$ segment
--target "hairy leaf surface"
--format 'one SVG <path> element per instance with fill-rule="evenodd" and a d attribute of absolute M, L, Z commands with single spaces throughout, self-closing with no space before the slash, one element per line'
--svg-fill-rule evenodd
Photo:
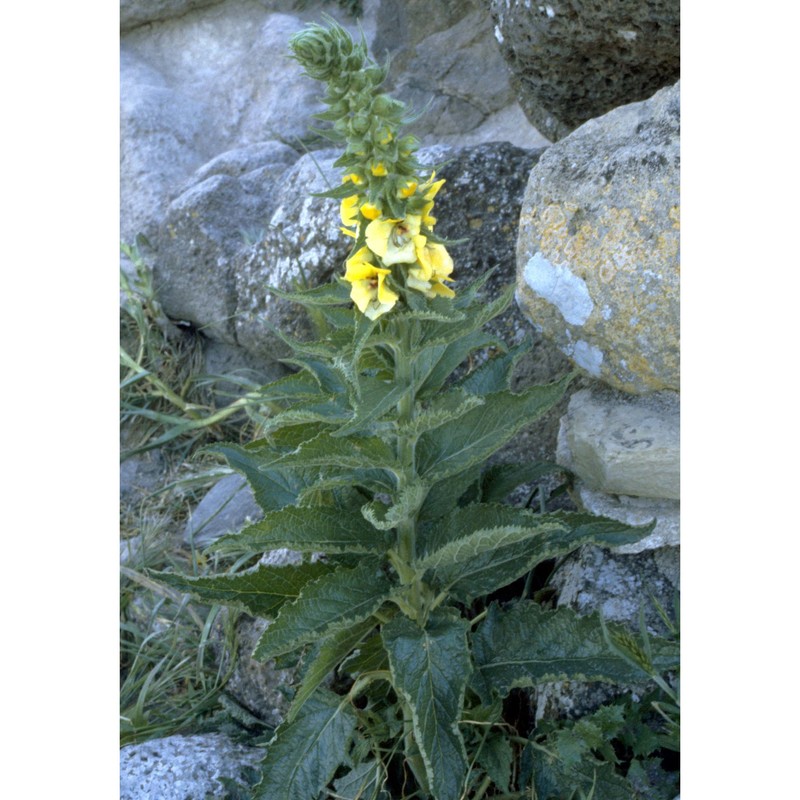
<path fill-rule="evenodd" d="M 470 466 L 482 462 L 506 443 L 522 428 L 555 405 L 562 397 L 574 375 L 570 374 L 553 384 L 532 387 L 523 393 L 516 395 L 502 392 L 487 396 L 485 405 L 476 408 L 459 418 L 421 436 L 417 445 L 417 465 L 419 474 L 431 480 L 439 480 L 462 471 Z"/>
<path fill-rule="evenodd" d="M 458 725 L 461 717 L 465 689 L 471 666 L 466 637 L 468 622 L 453 614 L 441 611 L 433 613 L 424 630 L 406 616 L 397 616 L 383 627 L 382 636 L 388 655 L 394 685 L 410 708 L 416 741 L 423 758 L 430 786 L 437 800 L 457 800 L 461 795 L 468 765 L 464 744 Z"/>
<path fill-rule="evenodd" d="M 490 606 L 487 617 L 472 635 L 472 649 L 476 670 L 471 683 L 484 703 L 490 702 L 493 690 L 503 698 L 513 688 L 534 686 L 543 682 L 566 679 L 587 681 L 592 680 L 626 683 L 647 680 L 646 673 L 612 651 L 605 640 L 601 623 L 597 615 L 579 616 L 569 608 L 547 610 L 533 602 L 522 601 L 504 611 L 495 602 Z M 674 667 L 678 661 L 675 644 L 653 637 L 654 661 L 664 670 Z"/>
<path fill-rule="evenodd" d="M 367 619 L 387 600 L 393 586 L 381 570 L 378 559 L 368 558 L 353 569 L 340 568 L 307 585 L 299 598 L 289 605 L 284 606 L 276 619 L 263 634 L 256 647 L 254 657 L 263 660 L 288 652 L 302 645 L 351 627 Z"/>
<path fill-rule="evenodd" d="M 305 507 L 287 506 L 280 510 L 267 513 L 260 522 L 255 523 L 239 533 L 227 535 L 219 539 L 210 549 L 226 553 L 261 552 L 286 547 L 302 552 L 352 553 L 384 553 L 390 544 L 387 535 L 376 531 L 357 510 L 341 509 L 328 506 L 315 506 Z"/>
<path fill-rule="evenodd" d="M 320 562 L 295 566 L 276 567 L 260 565 L 252 570 L 238 574 L 203 577 L 190 577 L 167 572 L 151 573 L 152 577 L 183 592 L 188 593 L 204 602 L 222 603 L 233 606 L 256 616 L 272 617 L 286 601 L 296 601 L 305 585 L 332 571 L 331 565 Z"/>
<path fill-rule="evenodd" d="M 356 725 L 356 716 L 347 699 L 319 689 L 305 704 L 292 722 L 281 725 L 269 746 L 262 764 L 263 779 L 255 788 L 255 796 L 261 800 L 310 800 L 316 798 L 333 777 L 338 767 L 348 760 L 348 750 Z"/>

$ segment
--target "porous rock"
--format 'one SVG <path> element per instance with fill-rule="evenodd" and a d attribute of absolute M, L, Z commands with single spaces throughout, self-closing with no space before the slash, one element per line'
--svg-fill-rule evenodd
<path fill-rule="evenodd" d="M 257 767 L 264 755 L 264 750 L 236 743 L 223 734 L 200 734 L 189 736 L 177 735 L 126 746 L 120 749 L 120 800 L 205 800 L 209 798 L 223 798 L 227 796 L 224 787 L 217 779 L 223 777 L 244 782 L 244 767 Z"/>
<path fill-rule="evenodd" d="M 517 297 L 528 318 L 586 373 L 624 391 L 637 394 L 679 387 L 679 84 L 656 93 L 650 100 L 621 107 L 584 125 L 563 140 L 547 149 L 531 172 L 522 207 L 517 248 Z"/>
<path fill-rule="evenodd" d="M 680 53 L 680 0 L 620 0 L 610 3 L 593 0 L 555 0 L 533 3 L 528 0 L 490 0 L 500 50 L 509 67 L 520 104 L 533 125 L 552 142 L 562 138 L 585 122 L 621 105 L 645 99 L 661 88 L 673 84 L 679 77 Z"/>

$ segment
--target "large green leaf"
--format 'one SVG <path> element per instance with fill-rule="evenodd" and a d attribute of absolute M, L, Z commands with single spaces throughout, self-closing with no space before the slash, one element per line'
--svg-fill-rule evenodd
<path fill-rule="evenodd" d="M 575 512 L 560 512 L 542 514 L 497 504 L 471 504 L 456 509 L 429 530 L 425 529 L 423 558 L 420 563 L 428 568 L 426 581 L 448 592 L 455 599 L 465 602 L 503 587 L 532 569 L 541 561 L 563 555 L 585 544 L 612 546 L 634 543 L 652 531 L 652 525 L 635 528 L 615 520 Z"/>
<path fill-rule="evenodd" d="M 427 347 L 421 351 L 415 360 L 415 369 L 417 380 L 421 382 L 418 391 L 418 397 L 435 396 L 435 392 L 441 388 L 455 369 L 474 351 L 500 344 L 497 338 L 483 331 L 477 330 L 465 336 L 457 335 L 455 340 L 448 344 L 442 344 Z"/>
<path fill-rule="evenodd" d="M 484 703 L 491 702 L 492 691 L 503 697 L 513 688 L 534 686 L 543 682 L 568 679 L 586 681 L 593 680 L 628 683 L 648 680 L 646 673 L 613 651 L 606 642 L 598 615 L 580 616 L 567 607 L 548 611 L 532 601 L 521 601 L 507 610 L 494 603 L 489 607 L 487 617 L 472 635 L 472 649 L 475 666 L 472 684 Z M 653 663 L 663 670 L 674 668 L 678 661 L 677 647 L 672 642 L 652 637 Z"/>
<path fill-rule="evenodd" d="M 386 533 L 377 531 L 364 518 L 358 509 L 342 509 L 329 506 L 311 506 L 305 507 L 287 506 L 280 510 L 267 513 L 261 521 L 255 523 L 239 533 L 224 536 L 211 546 L 213 550 L 228 553 L 261 552 L 286 547 L 302 552 L 345 553 L 384 553 L 389 546 L 389 539 Z"/>
<path fill-rule="evenodd" d="M 367 430 L 372 422 L 378 419 L 385 413 L 397 405 L 400 399 L 410 391 L 411 386 L 404 386 L 395 382 L 362 377 L 360 381 L 361 387 L 360 398 L 355 399 L 355 408 L 351 419 L 331 434 L 333 437 L 349 436 L 354 433 Z"/>
<path fill-rule="evenodd" d="M 262 766 L 262 780 L 255 788 L 255 796 L 261 800 L 314 800 L 332 779 L 338 767 L 348 761 L 348 751 L 356 725 L 356 716 L 348 700 L 325 690 L 318 690 L 304 705 L 294 720 L 280 726 L 273 741 L 269 745 Z"/>
<path fill-rule="evenodd" d="M 278 567 L 261 565 L 249 571 L 232 575 L 224 575 L 204 577 L 190 577 L 174 573 L 158 572 L 149 573 L 154 579 L 195 597 L 204 602 L 221 603 L 241 609 L 255 616 L 272 617 L 286 601 L 296 601 L 305 585 L 332 571 L 332 565 L 319 562 L 292 566 Z"/>
<path fill-rule="evenodd" d="M 460 472 L 475 464 L 483 462 L 513 437 L 519 430 L 555 405 L 560 400 L 573 377 L 571 373 L 553 384 L 532 387 L 523 393 L 515 395 L 508 392 L 500 392 L 486 396 L 486 403 L 470 411 L 463 416 L 422 435 L 417 444 L 417 466 L 419 474 L 431 480 L 439 480 Z"/>
<path fill-rule="evenodd" d="M 465 689 L 471 666 L 466 637 L 468 622 L 453 614 L 442 610 L 432 614 L 424 630 L 406 616 L 396 616 L 382 628 L 382 636 L 388 655 L 395 690 L 402 696 L 410 710 L 415 738 L 424 762 L 429 785 L 436 800 L 456 800 L 460 798 L 468 766 L 465 748 L 458 726 L 461 717 Z"/>
<path fill-rule="evenodd" d="M 286 719 L 291 722 L 295 718 L 302 707 L 325 679 L 351 652 L 375 627 L 375 618 L 369 617 L 365 621 L 336 633 L 317 644 L 306 658 L 308 666 L 303 669 L 302 682 L 295 695 Z"/>
<path fill-rule="evenodd" d="M 361 437 L 335 438 L 326 432 L 322 432 L 315 438 L 300 445 L 297 450 L 282 457 L 276 465 L 291 468 L 321 466 L 333 466 L 357 469 L 370 469 L 391 468 L 396 461 L 393 449 L 385 442 L 377 437 Z"/>
<path fill-rule="evenodd" d="M 288 652 L 302 645 L 333 634 L 362 622 L 372 615 L 388 598 L 392 589 L 392 584 L 381 569 L 379 559 L 368 558 L 353 569 L 340 568 L 307 585 L 299 598 L 289 605 L 283 606 L 278 616 L 261 637 L 254 652 L 254 657 L 263 660 Z"/>
<path fill-rule="evenodd" d="M 508 388 L 512 372 L 516 363 L 531 347 L 530 339 L 527 339 L 507 352 L 498 354 L 492 357 L 468 375 L 458 385 L 470 393 L 483 396 L 500 391 Z"/>

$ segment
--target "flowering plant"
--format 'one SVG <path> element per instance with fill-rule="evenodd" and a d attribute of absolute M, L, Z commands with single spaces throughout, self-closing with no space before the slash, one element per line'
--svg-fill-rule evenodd
<path fill-rule="evenodd" d="M 205 600 L 226 603 L 271 621 L 254 650 L 255 659 L 295 658 L 299 679 L 287 717 L 268 747 L 256 796 L 267 799 L 428 797 L 449 800 L 510 792 L 524 778 L 511 772 L 511 763 L 531 742 L 524 733 L 510 737 L 502 702 L 512 689 L 569 677 L 605 680 L 643 679 L 647 671 L 612 650 L 599 619 L 545 608 L 525 597 L 505 608 L 495 593 L 530 573 L 536 565 L 586 544 L 617 545 L 636 541 L 651 530 L 581 513 L 536 511 L 502 503 L 516 487 L 534 480 L 542 470 L 531 464 L 486 465 L 488 458 L 561 399 L 573 375 L 514 394 L 507 385 L 525 345 L 509 349 L 481 329 L 512 302 L 513 286 L 486 303 L 477 296 L 486 278 L 454 290 L 453 263 L 445 242 L 434 235 L 433 201 L 445 181 L 416 162 L 414 138 L 399 132 L 406 115 L 403 105 L 378 91 L 385 74 L 340 26 L 311 26 L 291 39 L 292 52 L 310 76 L 327 82 L 325 119 L 334 123 L 326 135 L 345 145 L 342 184 L 325 194 L 341 202 L 342 231 L 354 240 L 341 278 L 331 284 L 297 292 L 273 291 L 323 315 L 330 329 L 321 341 L 301 342 L 285 337 L 299 371 L 262 388 L 263 398 L 275 408 L 262 438 L 245 446 L 225 445 L 217 449 L 247 478 L 265 518 L 211 546 L 217 551 L 253 556 L 247 571 L 198 579 L 160 572 L 159 580 Z M 264 552 L 285 546 L 308 556 L 301 565 L 271 566 L 257 560 Z M 456 371 L 465 360 L 490 348 L 497 354 L 466 374 Z M 654 640 L 651 650 L 654 667 L 672 663 L 673 653 Z"/>

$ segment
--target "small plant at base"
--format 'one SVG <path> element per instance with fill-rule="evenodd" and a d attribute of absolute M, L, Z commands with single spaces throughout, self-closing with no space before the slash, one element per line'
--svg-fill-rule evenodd
<path fill-rule="evenodd" d="M 263 520 L 212 545 L 217 552 L 255 555 L 281 547 L 326 557 L 292 567 L 258 566 L 242 574 L 196 578 L 159 572 L 158 580 L 208 601 L 223 602 L 272 621 L 255 648 L 256 659 L 297 656 L 300 679 L 286 720 L 269 745 L 255 796 L 271 800 L 313 800 L 320 796 L 341 798 L 432 797 L 438 800 L 521 795 L 520 773 L 512 767 L 529 739 L 513 735 L 503 717 L 503 700 L 512 689 L 565 678 L 630 682 L 646 677 L 640 668 L 611 648 L 605 636 L 620 632 L 600 620 L 522 600 L 506 607 L 493 600 L 477 611 L 479 601 L 527 574 L 540 562 L 563 555 L 584 544 L 617 545 L 635 542 L 652 530 L 576 512 L 549 513 L 503 505 L 502 500 L 536 470 L 535 464 L 487 467 L 487 459 L 562 398 L 573 376 L 513 394 L 508 381 L 525 345 L 509 349 L 481 329 L 513 301 L 513 287 L 485 302 L 477 296 L 487 277 L 454 291 L 448 244 L 434 235 L 433 199 L 444 183 L 415 161 L 415 139 L 398 134 L 406 115 L 403 105 L 378 91 L 385 73 L 341 27 L 330 21 L 327 27 L 312 25 L 291 39 L 293 54 L 310 76 L 326 81 L 329 110 L 317 116 L 334 123 L 327 135 L 347 146 L 337 164 L 346 172 L 342 184 L 324 195 L 340 200 L 343 231 L 354 240 L 342 280 L 301 292 L 271 291 L 324 314 L 332 330 L 320 341 L 301 342 L 285 337 L 299 371 L 263 388 L 263 394 L 284 408 L 268 420 L 265 437 L 245 446 L 218 445 L 232 467 L 244 473 L 265 513 Z M 472 353 L 491 347 L 498 353 L 462 378 L 452 374 Z M 675 663 L 674 647 L 652 638 L 652 664 L 663 670 Z"/>

